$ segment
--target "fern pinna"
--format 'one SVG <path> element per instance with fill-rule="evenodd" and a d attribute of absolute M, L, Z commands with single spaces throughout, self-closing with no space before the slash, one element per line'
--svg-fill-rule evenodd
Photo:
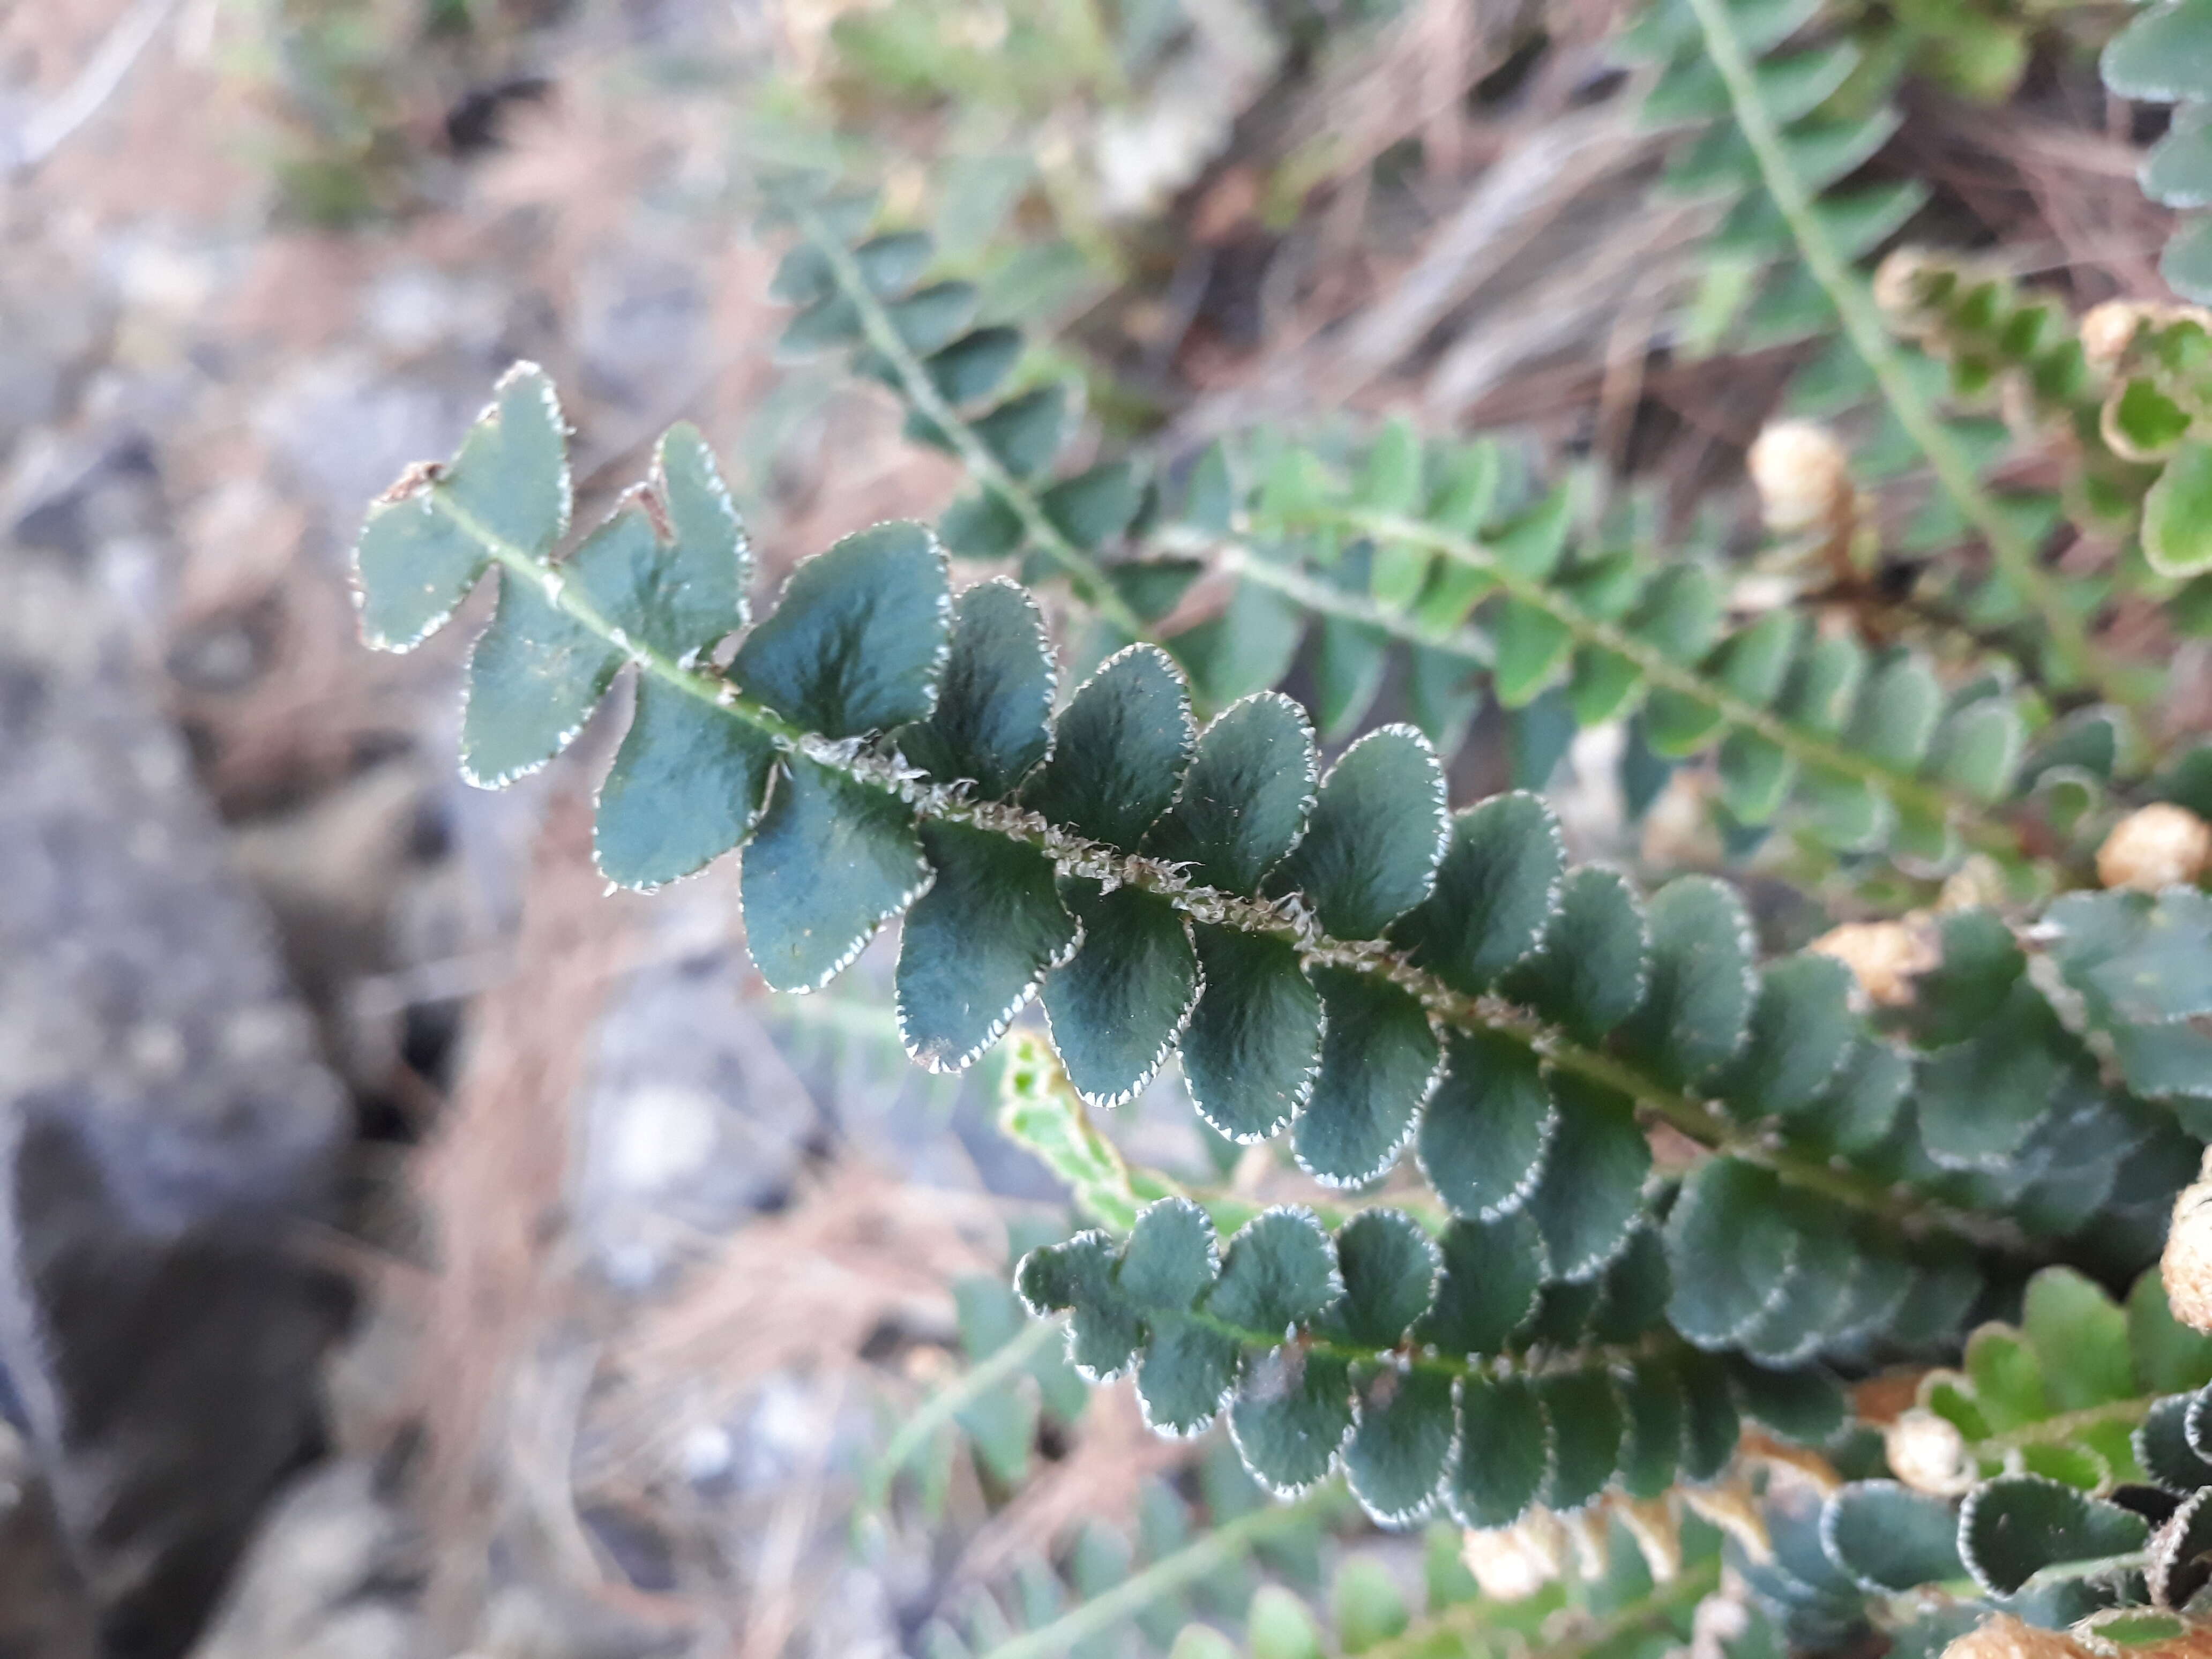
<path fill-rule="evenodd" d="M 1151 1420 L 1183 1433 L 1225 1412 L 1254 1474 L 1276 1490 L 1303 1488 L 1340 1464 L 1376 1516 L 1402 1521 L 1441 1504 L 1472 1526 L 1712 1476 L 1727 1462 L 1741 1415 L 1816 1440 L 1844 1422 L 1844 1398 L 1822 1362 L 1942 1350 L 1972 1307 L 2053 1251 L 2131 1267 L 2148 1254 L 2197 1146 L 2182 1129 L 2212 1084 L 2193 1018 L 2212 1009 L 2212 928 L 2194 892 L 2080 894 L 2022 928 L 1976 908 L 1944 918 L 1925 995 L 1876 1027 L 1843 962 L 1814 953 L 1758 963 L 1742 902 L 1719 881 L 1685 877 L 1645 902 L 1613 872 L 1569 868 L 1548 808 L 1518 793 L 1450 813 L 1433 749 L 1404 727 L 1370 732 L 1322 772 L 1304 712 L 1273 692 L 1237 701 L 1199 731 L 1182 673 L 1149 644 L 1115 653 L 1055 712 L 1055 665 L 1032 600 L 1004 579 L 953 592 L 944 550 L 923 526 L 882 524 L 797 567 L 769 614 L 749 627 L 746 540 L 703 443 L 683 428 L 664 440 L 652 479 L 564 556 L 570 498 L 562 420 L 549 382 L 519 368 L 449 465 L 415 469 L 373 508 L 358 550 L 363 629 L 370 643 L 402 650 L 428 636 L 495 568 L 499 601 L 471 657 L 462 746 L 468 776 L 496 786 L 548 762 L 576 734 L 625 665 L 636 670 L 635 712 L 599 795 L 596 855 L 610 879 L 644 889 L 681 878 L 739 845 L 746 939 L 764 979 L 793 992 L 826 985 L 889 920 L 904 917 L 896 988 L 902 1036 L 925 1066 L 965 1066 L 1036 997 L 1072 1087 L 1094 1105 L 1130 1099 L 1176 1051 L 1197 1109 L 1235 1140 L 1285 1134 L 1307 1171 L 1338 1187 L 1373 1182 L 1408 1147 L 1442 1206 L 1433 1217 L 1371 1209 L 1329 1226 L 1296 1207 L 1253 1215 L 1225 1238 L 1200 1204 L 1170 1195 L 1144 1207 L 1124 1238 L 1094 1233 L 1030 1255 L 1018 1281 L 1033 1306 L 1071 1310 L 1073 1358 L 1097 1376 L 1132 1368 Z M 1647 1127 L 1695 1154 L 1657 1168 Z"/>

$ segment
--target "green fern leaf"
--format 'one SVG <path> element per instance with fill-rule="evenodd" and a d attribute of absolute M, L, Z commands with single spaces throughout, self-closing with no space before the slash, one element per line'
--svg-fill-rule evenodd
<path fill-rule="evenodd" d="M 1274 874 L 1271 891 L 1304 893 L 1322 927 L 1335 937 L 1354 940 L 1380 938 L 1391 923 L 1430 896 L 1448 833 L 1443 775 L 1434 749 L 1421 734 L 1407 726 L 1389 726 L 1370 732 L 1346 750 L 1320 784 L 1305 836 Z"/>
<path fill-rule="evenodd" d="M 1393 1527 L 1407 1525 L 1425 1516 L 1437 1499 L 1455 1433 L 1453 1379 L 1431 1371 L 1401 1369 L 1386 1361 L 1354 1370 L 1355 1427 L 1342 1457 L 1353 1494 L 1380 1524 Z"/>
<path fill-rule="evenodd" d="M 1323 1019 L 1320 1065 L 1310 1095 L 1292 1125 L 1292 1146 L 1303 1168 L 1329 1185 L 1354 1186 L 1373 1180 L 1389 1168 L 1413 1134 L 1416 1117 L 1437 1085 L 1442 1057 L 1425 1012 L 1415 998 L 1379 975 L 1340 967 L 1316 967 L 1309 971 L 1321 1000 Z"/>
<path fill-rule="evenodd" d="M 1148 833 L 1146 852 L 1187 868 L 1194 880 L 1232 894 L 1256 895 L 1263 878 L 1308 835 L 1317 768 L 1313 732 L 1302 709 L 1287 697 L 1270 691 L 1233 705 L 1206 728 L 1171 808 Z"/>
<path fill-rule="evenodd" d="M 1568 1281 L 1582 1281 L 1602 1271 L 1631 1244 L 1651 1161 L 1650 1146 L 1636 1122 L 1631 1101 L 1613 1089 L 1571 1073 L 1554 1073 L 1552 1087 L 1559 1109 L 1559 1127 L 1528 1206 L 1543 1237 L 1554 1275 Z"/>
<path fill-rule="evenodd" d="M 1534 1051 L 1488 1034 L 1455 1034 L 1448 1044 L 1444 1073 L 1423 1115 L 1417 1147 L 1424 1175 L 1455 1214 L 1485 1221 L 1521 1209 L 1533 1194 L 1558 1130 L 1559 1112 Z"/>
<path fill-rule="evenodd" d="M 1525 1377 L 1470 1378 L 1462 1384 L 1460 1404 L 1460 1443 L 1443 1494 L 1455 1518 L 1468 1527 L 1486 1528 L 1509 1525 L 1523 1515 L 1546 1485 L 1552 1465 L 1553 1425 L 1535 1387 Z"/>
<path fill-rule="evenodd" d="M 1175 1047 L 1192 1015 L 1199 992 L 1198 963 L 1188 921 L 1162 897 L 1132 886 L 1109 890 L 1095 880 L 1075 875 L 1062 878 L 1062 900 L 1081 925 L 1081 943 L 1073 958 L 1045 983 L 1042 1002 L 1054 1042 L 1075 1088 L 1088 1104 L 1112 1106 L 1131 1100 L 1150 1083 Z"/>

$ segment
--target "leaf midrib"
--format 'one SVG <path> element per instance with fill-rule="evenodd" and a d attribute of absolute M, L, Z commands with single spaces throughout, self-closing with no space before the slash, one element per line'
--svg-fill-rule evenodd
<path fill-rule="evenodd" d="M 427 488 L 427 500 L 504 569 L 531 583 L 547 602 L 597 635 L 636 667 L 769 738 L 779 749 L 830 768 L 862 786 L 898 799 L 921 817 L 983 830 L 1041 849 L 1063 871 L 1136 886 L 1158 896 L 1194 920 L 1276 937 L 1292 945 L 1305 961 L 1379 973 L 1419 1001 L 1433 1019 L 1463 1031 L 1491 1030 L 1518 1042 L 1555 1066 L 1600 1084 L 1712 1152 L 1761 1164 L 1792 1184 L 1868 1213 L 1909 1234 L 1935 1230 L 2018 1257 L 2035 1255 L 2010 1223 L 1960 1211 L 1743 1133 L 1711 1101 L 1672 1090 L 1628 1063 L 1582 1045 L 1527 1012 L 1492 995 L 1470 996 L 1407 960 L 1383 941 L 1343 941 L 1327 936 L 1280 903 L 1231 895 L 1193 883 L 1170 866 L 1065 831 L 1033 811 L 1003 803 L 966 799 L 945 787 L 924 784 L 891 763 L 864 754 L 854 739 L 832 740 L 806 731 L 720 675 L 690 668 L 611 622 L 554 565 L 502 536 L 456 501 L 442 483 Z"/>
<path fill-rule="evenodd" d="M 1414 520 L 1359 508 L 1316 509 L 1311 520 L 1374 537 L 1420 544 L 1496 579 L 1500 591 L 1549 617 L 1567 629 L 1577 643 L 1607 652 L 1626 659 L 1651 684 L 1686 698 L 1719 714 L 1727 726 L 1749 732 L 1775 744 L 1801 764 L 1853 777 L 1920 814 L 1956 824 L 1965 837 L 1986 851 L 2017 856 L 2021 850 L 2017 833 L 1990 820 L 1987 803 L 1903 772 L 1836 743 L 1734 694 L 1692 666 L 1686 666 L 1614 623 L 1591 616 L 1556 589 L 1520 573 L 1480 543 Z"/>
<path fill-rule="evenodd" d="M 1417 1337 L 1406 1344 L 1388 1347 L 1340 1340 L 1312 1334 L 1310 1319 L 1297 1322 L 1293 1335 L 1239 1325 L 1201 1308 L 1167 1309 L 1135 1306 L 1135 1311 L 1147 1322 L 1180 1321 L 1246 1346 L 1273 1350 L 1295 1345 L 1304 1352 L 1355 1364 L 1395 1364 L 1407 1370 L 1459 1379 L 1498 1380 L 1511 1377 L 1540 1380 L 1560 1376 L 1608 1372 L 1616 1367 L 1688 1350 L 1688 1344 L 1664 1328 L 1632 1342 L 1584 1346 L 1547 1354 L 1540 1347 L 1483 1357 L 1425 1352 L 1429 1346 Z"/>

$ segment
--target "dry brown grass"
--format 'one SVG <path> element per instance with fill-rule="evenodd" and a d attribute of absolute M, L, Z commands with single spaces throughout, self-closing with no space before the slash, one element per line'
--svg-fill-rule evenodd
<path fill-rule="evenodd" d="M 1125 1381 L 1095 1390 L 1068 1455 L 1044 1468 L 965 1543 L 952 1577 L 956 1581 L 991 1582 L 1004 1577 L 1023 1557 L 1036 1553 L 1041 1544 L 1066 1536 L 1086 1521 L 1127 1529 L 1134 1525 L 1139 1496 L 1148 1482 L 1184 1465 L 1193 1455 L 1190 1444 L 1156 1436 L 1145 1424 L 1131 1384 Z"/>
<path fill-rule="evenodd" d="M 951 1327 L 951 1281 L 963 1275 L 999 1271 L 1004 1257 L 998 1211 L 988 1199 L 909 1185 L 891 1174 L 842 1162 L 783 1213 L 761 1219 L 732 1234 L 664 1300 L 644 1310 L 607 1352 L 595 1420 L 604 1441 L 579 1477 L 586 1485 L 618 1484 L 626 1472 L 667 1468 L 676 1443 L 691 1425 L 719 1420 L 764 1378 L 791 1371 L 822 1380 L 855 1373 L 868 1340 L 884 1327 L 943 1333 Z"/>
<path fill-rule="evenodd" d="M 623 934 L 629 906 L 608 899 L 590 857 L 590 807 L 583 799 L 566 795 L 555 802 L 538 840 L 515 950 L 516 973 L 481 999 L 462 1076 L 435 1133 L 418 1159 L 418 1186 L 436 1266 L 424 1293 L 417 1362 L 418 1402 L 428 1443 L 420 1499 L 434 1547 L 429 1606 L 436 1626 L 456 1634 L 473 1622 L 484 1589 L 487 1547 L 501 1517 L 504 1445 L 514 1426 L 515 1380 L 563 1306 L 564 1276 L 557 1251 L 568 1158 L 568 1109 L 586 1071 L 587 1044 Z"/>

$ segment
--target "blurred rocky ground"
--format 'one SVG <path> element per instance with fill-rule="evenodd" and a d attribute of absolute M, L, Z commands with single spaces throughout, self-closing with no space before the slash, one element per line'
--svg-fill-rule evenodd
<path fill-rule="evenodd" d="M 345 560 L 364 503 L 410 460 L 447 453 L 506 363 L 529 356 L 556 371 L 576 427 L 583 512 L 605 508 L 670 419 L 699 420 L 734 467 L 775 562 L 891 511 L 934 510 L 948 481 L 897 443 L 869 399 L 777 401 L 767 276 L 728 177 L 732 100 L 777 46 L 750 9 L 694 0 L 542 9 L 424 110 L 416 201 L 343 232 L 289 224 L 263 7 L 48 0 L 0 12 L 0 1343 L 11 1392 L 0 1504 L 0 1654 L 356 1656 L 896 1652 L 932 1583 L 928 1563 L 856 1577 L 843 1545 L 841 1495 L 882 1431 L 859 1356 L 905 1329 L 945 1340 L 955 1272 L 1000 1266 L 1000 1224 L 985 1187 L 1043 1188 L 1002 1154 L 978 1166 L 988 1092 L 931 1086 L 906 1066 L 878 1003 L 839 995 L 798 1015 L 764 1003 L 733 939 L 732 893 L 712 877 L 641 907 L 605 899 L 577 830 L 589 754 L 505 795 L 472 792 L 454 774 L 458 652 L 378 659 L 354 643 Z M 768 407 L 785 474 L 746 472 Z M 929 1203 L 867 1172 L 887 1168 L 968 1198 Z"/>

